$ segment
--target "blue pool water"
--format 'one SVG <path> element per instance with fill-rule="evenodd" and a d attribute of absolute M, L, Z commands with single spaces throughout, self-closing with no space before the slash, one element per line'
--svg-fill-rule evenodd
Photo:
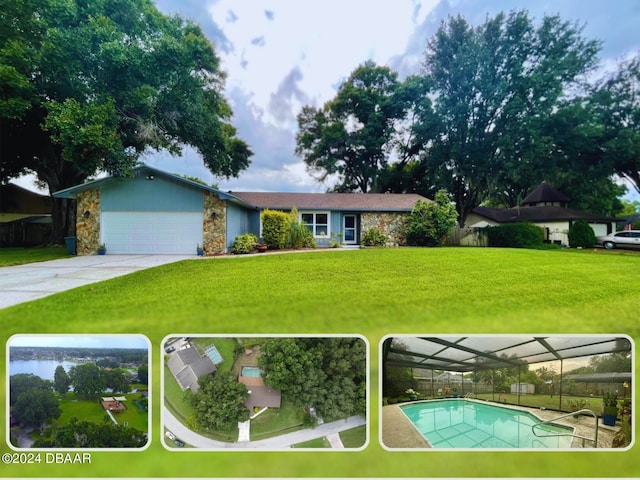
<path fill-rule="evenodd" d="M 242 373 L 241 373 L 243 377 L 261 377 L 261 371 L 259 367 L 249 366 L 243 366 L 242 369 Z"/>
<path fill-rule="evenodd" d="M 215 365 L 219 364 L 223 362 L 223 359 L 221 355 L 215 346 L 213 344 L 207 347 L 206 347 L 204 351 L 205 353 L 211 360 Z"/>
<path fill-rule="evenodd" d="M 477 402 L 459 399 L 416 402 L 400 406 L 402 411 L 418 430 L 434 448 L 484 448 L 497 449 L 570 448 L 571 436 L 549 437 L 542 438 L 534 435 L 531 426 L 541 421 L 529 412 Z M 538 435 L 565 433 L 572 433 L 572 428 L 556 425 L 544 425 L 535 429 Z"/>

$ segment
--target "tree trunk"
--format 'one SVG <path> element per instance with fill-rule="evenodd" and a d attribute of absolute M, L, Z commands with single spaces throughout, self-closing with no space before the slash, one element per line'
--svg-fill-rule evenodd
<path fill-rule="evenodd" d="M 64 237 L 72 236 L 76 236 L 76 199 L 71 199 L 57 198 L 53 197 L 53 193 L 79 184 L 86 180 L 87 175 L 77 170 L 72 164 L 61 159 L 57 159 L 49 162 L 44 162 L 37 171 L 38 178 L 47 183 L 52 200 L 52 215 L 53 227 L 49 242 L 50 244 L 55 245 L 64 244 Z"/>
<path fill-rule="evenodd" d="M 76 236 L 76 200 L 70 199 L 52 198 L 52 216 L 53 226 L 49 242 L 50 244 L 55 245 L 64 244 L 64 237 Z"/>

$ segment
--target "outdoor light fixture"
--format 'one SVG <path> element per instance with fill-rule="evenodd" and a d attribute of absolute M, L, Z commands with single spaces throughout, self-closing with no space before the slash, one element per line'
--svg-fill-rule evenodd
<path fill-rule="evenodd" d="M 148 175 L 146 177 L 147 180 L 154 180 L 155 176 L 152 174 Z"/>
<path fill-rule="evenodd" d="M 86 211 L 83 213 L 83 217 L 86 218 L 90 217 L 91 214 L 90 211 L 86 210 L 88 211 Z"/>

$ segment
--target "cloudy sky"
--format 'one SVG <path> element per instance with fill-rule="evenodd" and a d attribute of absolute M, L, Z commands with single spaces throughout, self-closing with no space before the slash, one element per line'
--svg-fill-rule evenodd
<path fill-rule="evenodd" d="M 320 106 L 334 96 L 340 83 L 360 64 L 369 59 L 381 65 L 387 65 L 403 75 L 418 72 L 427 41 L 448 16 L 462 14 L 471 24 L 479 24 L 503 10 L 527 9 L 537 21 L 545 14 L 558 14 L 564 19 L 577 21 L 584 26 L 584 36 L 604 41 L 601 56 L 604 66 L 640 51 L 640 35 L 636 32 L 640 21 L 640 3 L 635 0 L 616 0 L 612 2 L 593 0 L 333 0 L 314 1 L 270 0 L 156 0 L 157 7 L 165 13 L 177 14 L 196 21 L 214 44 L 227 74 L 226 95 L 234 111 L 233 121 L 241 136 L 253 149 L 252 165 L 236 179 L 227 180 L 213 177 L 195 151 L 186 149 L 180 158 L 154 154 L 141 158 L 144 162 L 167 171 L 199 177 L 208 182 L 215 182 L 224 190 L 305 191 L 324 191 L 330 186 L 317 183 L 306 171 L 303 162 L 295 156 L 296 116 L 303 105 Z"/>

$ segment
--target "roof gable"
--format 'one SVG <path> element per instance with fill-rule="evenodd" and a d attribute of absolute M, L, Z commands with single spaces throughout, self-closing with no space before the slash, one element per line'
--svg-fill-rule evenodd
<path fill-rule="evenodd" d="M 220 199 L 233 201 L 236 203 L 244 204 L 244 202 L 230 194 L 192 180 L 183 177 L 179 175 L 169 173 L 159 169 L 142 164 L 133 168 L 131 172 L 133 177 L 143 177 L 152 180 L 156 177 L 163 178 L 187 187 L 210 192 L 215 193 Z M 65 189 L 55 192 L 53 196 L 59 198 L 75 198 L 79 192 L 100 188 L 103 185 L 117 182 L 128 177 L 120 177 L 109 176 L 93 180 Z"/>
<path fill-rule="evenodd" d="M 566 204 L 571 200 L 566 195 L 559 191 L 549 184 L 545 182 L 543 182 L 526 197 L 521 203 L 522 206 L 525 206 L 549 203 L 557 203 Z"/>

